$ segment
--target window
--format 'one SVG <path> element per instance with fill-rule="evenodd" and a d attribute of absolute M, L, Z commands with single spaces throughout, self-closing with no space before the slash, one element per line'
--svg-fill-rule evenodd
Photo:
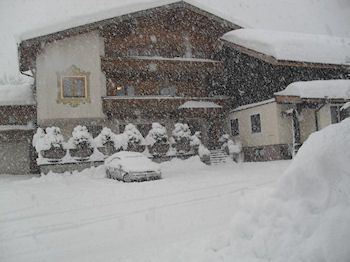
<path fill-rule="evenodd" d="M 117 96 L 134 96 L 134 86 L 117 86 L 116 89 L 117 92 L 116 93 Z"/>
<path fill-rule="evenodd" d="M 128 56 L 138 56 L 138 50 L 134 48 L 133 49 L 129 49 L 128 52 Z"/>
<path fill-rule="evenodd" d="M 249 116 L 251 117 L 251 127 L 252 133 L 260 133 L 261 131 L 261 123 L 260 114 L 257 114 Z"/>
<path fill-rule="evenodd" d="M 151 52 L 151 56 L 158 56 L 158 51 L 156 49 L 152 49 Z"/>
<path fill-rule="evenodd" d="M 147 49 L 143 49 L 141 52 L 141 56 L 150 56 L 150 51 Z"/>
<path fill-rule="evenodd" d="M 177 87 L 173 86 L 162 86 L 160 89 L 160 95 L 165 96 L 176 96 L 177 91 Z"/>
<path fill-rule="evenodd" d="M 62 96 L 63 98 L 82 97 L 82 98 L 86 96 L 86 90 L 85 92 L 86 87 L 85 82 L 85 77 L 77 76 L 73 76 L 65 77 L 66 76 L 62 77 Z"/>
<path fill-rule="evenodd" d="M 340 122 L 341 118 L 340 120 L 340 106 L 330 106 L 331 120 L 331 122 L 332 124 Z"/>
<path fill-rule="evenodd" d="M 239 124 L 238 119 L 231 119 L 231 132 L 232 136 L 238 136 L 239 134 Z"/>

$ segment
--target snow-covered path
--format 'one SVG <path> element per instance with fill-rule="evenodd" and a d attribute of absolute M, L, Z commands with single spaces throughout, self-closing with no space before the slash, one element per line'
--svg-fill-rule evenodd
<path fill-rule="evenodd" d="M 262 163 L 244 163 L 239 165 L 231 164 L 223 166 L 208 167 L 193 159 L 185 161 L 174 161 L 163 164 L 163 179 L 158 181 L 127 184 L 104 178 L 103 168 L 90 169 L 81 173 L 69 174 L 51 174 L 39 178 L 11 177 L 0 174 L 0 261 L 183 261 L 194 257 L 199 258 L 205 243 L 212 234 L 222 231 L 228 228 L 238 200 L 242 195 L 254 198 L 256 192 L 269 189 L 285 169 L 290 161 L 281 161 Z"/>

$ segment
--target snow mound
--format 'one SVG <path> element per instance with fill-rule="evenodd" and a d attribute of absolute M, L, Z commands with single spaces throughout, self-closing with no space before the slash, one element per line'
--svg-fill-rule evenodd
<path fill-rule="evenodd" d="M 240 257 L 239 261 L 274 261 L 345 262 L 350 261 L 350 251 L 349 247 L 350 239 L 350 149 L 350 118 L 340 123 L 333 125 L 311 135 L 301 148 L 295 159 L 280 179 L 276 189 L 271 192 L 260 192 L 261 196 L 255 195 L 256 202 L 246 201 L 242 197 L 240 210 L 234 217 L 232 224 L 231 232 L 213 238 L 209 248 L 211 253 L 206 257 L 216 261 L 229 261 L 233 258 Z"/>

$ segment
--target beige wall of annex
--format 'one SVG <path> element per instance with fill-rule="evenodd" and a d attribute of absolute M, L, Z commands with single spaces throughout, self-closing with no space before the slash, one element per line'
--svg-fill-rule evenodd
<path fill-rule="evenodd" d="M 36 78 L 38 123 L 40 124 L 46 120 L 55 119 L 99 118 L 105 117 L 102 111 L 102 103 L 101 96 L 104 96 L 106 92 L 105 77 L 101 71 L 100 58 L 104 53 L 104 44 L 102 38 L 97 31 L 88 33 L 59 40 L 48 44 L 43 48 L 43 52 L 38 56 L 36 61 L 37 69 Z M 91 102 L 79 105 L 75 107 L 69 104 L 57 103 L 59 87 L 57 81 L 57 73 L 64 71 L 73 65 L 77 67 L 82 71 L 90 72 L 89 86 Z"/>
<path fill-rule="evenodd" d="M 293 142 L 293 123 L 292 116 L 284 117 L 282 117 L 282 112 L 287 110 L 293 108 L 293 106 L 289 104 L 277 104 L 276 107 L 277 118 L 278 120 L 277 127 L 279 131 L 279 144 L 292 144 Z"/>
<path fill-rule="evenodd" d="M 238 111 L 231 113 L 229 119 L 239 118 L 239 129 L 240 133 L 239 137 L 244 147 L 252 147 L 257 146 L 279 144 L 279 137 L 277 111 L 276 103 L 275 102 L 266 104 Z M 250 116 L 256 114 L 260 114 L 261 124 L 261 133 L 252 133 L 251 128 L 251 121 Z"/>

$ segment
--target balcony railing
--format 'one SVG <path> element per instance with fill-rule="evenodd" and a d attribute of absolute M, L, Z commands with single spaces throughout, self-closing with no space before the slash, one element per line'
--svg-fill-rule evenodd
<path fill-rule="evenodd" d="M 122 72 L 128 72 L 132 71 L 139 72 L 154 72 L 171 71 L 182 72 L 201 73 L 222 74 L 224 69 L 223 62 L 219 61 L 206 59 L 184 58 L 174 58 L 152 57 L 102 57 L 101 62 L 102 70 L 107 73 Z"/>
<path fill-rule="evenodd" d="M 228 97 L 174 97 L 152 96 L 127 97 L 115 96 L 108 96 L 103 98 L 103 112 L 109 116 L 122 116 L 141 115 L 149 117 L 152 115 L 173 114 L 180 115 L 178 114 L 189 113 L 200 115 L 205 114 L 214 114 L 224 112 L 228 107 Z M 178 108 L 187 101 L 206 102 L 213 102 L 220 107 L 215 108 L 209 107 L 211 108 L 202 107 L 204 108 Z"/>

